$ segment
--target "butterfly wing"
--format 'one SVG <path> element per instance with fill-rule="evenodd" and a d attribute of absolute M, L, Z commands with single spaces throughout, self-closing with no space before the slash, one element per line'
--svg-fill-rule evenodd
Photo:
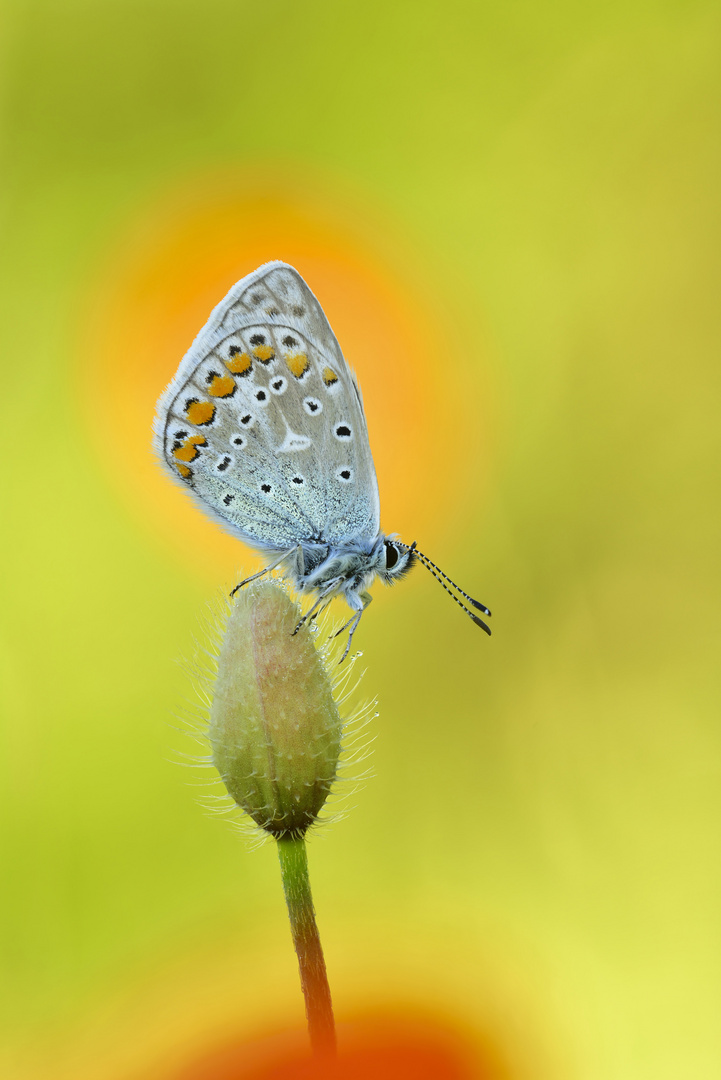
<path fill-rule="evenodd" d="M 286 263 L 270 262 L 238 282 L 216 308 L 181 363 L 177 373 L 159 401 L 154 428 L 154 447 L 173 475 L 190 489 L 205 511 L 260 549 L 286 550 L 307 539 L 335 544 L 372 541 L 379 532 L 379 498 L 360 390 L 318 301 L 298 273 Z"/>

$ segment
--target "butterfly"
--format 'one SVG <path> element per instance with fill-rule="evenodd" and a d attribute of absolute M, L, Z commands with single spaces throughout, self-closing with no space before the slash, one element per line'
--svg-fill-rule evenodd
<path fill-rule="evenodd" d="M 489 609 L 465 593 L 413 544 L 408 545 L 380 529 L 380 501 L 360 389 L 319 303 L 299 273 L 287 263 L 268 262 L 235 284 L 209 317 L 158 403 L 154 427 L 154 448 L 174 478 L 184 485 L 206 513 L 270 560 L 265 569 L 245 580 L 236 589 L 282 565 L 298 592 L 314 594 L 315 599 L 295 631 L 336 596 L 343 597 L 354 614 L 338 633 L 349 630 L 343 660 L 371 596 L 367 589 L 376 577 L 389 584 L 400 580 L 417 561 L 422 562 L 477 625 L 490 634 L 490 629 L 470 608 L 490 615 Z"/>

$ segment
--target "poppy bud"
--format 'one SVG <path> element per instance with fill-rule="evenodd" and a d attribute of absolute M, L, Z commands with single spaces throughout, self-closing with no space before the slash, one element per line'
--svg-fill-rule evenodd
<path fill-rule="evenodd" d="M 302 617 L 298 606 L 278 582 L 266 581 L 240 589 L 232 607 L 220 649 L 209 728 L 213 762 L 232 798 L 256 823 L 276 838 L 303 835 L 317 818 L 335 778 L 341 746 L 341 721 L 323 655 L 317 650 L 307 624 L 294 633 Z"/>

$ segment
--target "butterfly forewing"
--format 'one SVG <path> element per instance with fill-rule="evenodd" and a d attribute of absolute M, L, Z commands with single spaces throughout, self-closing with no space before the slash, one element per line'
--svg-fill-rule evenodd
<path fill-rule="evenodd" d="M 378 494 L 360 393 L 321 307 L 296 271 L 283 263 L 270 263 L 236 284 L 211 315 L 160 401 L 156 427 L 156 447 L 173 473 L 189 486 L 205 509 L 261 548 L 289 549 L 304 540 L 316 539 L 334 543 L 375 538 L 379 528 Z"/>

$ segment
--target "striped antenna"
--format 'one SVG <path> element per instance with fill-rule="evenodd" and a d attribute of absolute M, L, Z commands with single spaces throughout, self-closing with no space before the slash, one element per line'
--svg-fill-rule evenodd
<path fill-rule="evenodd" d="M 474 614 L 448 586 L 452 586 L 467 602 L 487 615 L 491 615 L 490 609 L 485 605 L 475 600 L 463 590 L 434 563 L 428 557 L 418 550 L 415 540 L 410 546 L 406 546 L 409 553 L 415 554 L 428 571 L 436 578 L 445 590 L 471 619 L 489 635 L 491 635 L 491 631 L 487 624 Z"/>

